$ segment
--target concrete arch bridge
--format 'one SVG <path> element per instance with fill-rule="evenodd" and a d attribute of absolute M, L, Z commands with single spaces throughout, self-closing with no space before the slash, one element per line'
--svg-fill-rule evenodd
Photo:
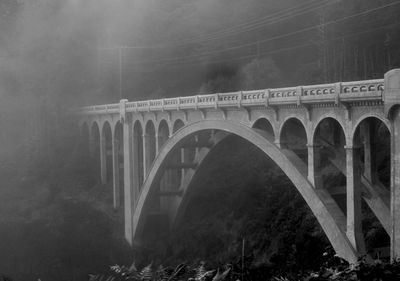
<path fill-rule="evenodd" d="M 384 79 L 308 86 L 192 96 L 133 102 L 123 100 L 115 104 L 89 106 L 79 109 L 79 116 L 82 135 L 93 157 L 97 159 L 102 182 L 113 182 L 114 208 L 123 206 L 125 219 L 125 238 L 131 244 L 141 242 L 148 219 L 157 216 L 171 225 L 178 222 L 184 213 L 192 192 L 191 184 L 206 160 L 228 136 L 234 135 L 247 140 L 278 165 L 296 187 L 315 216 L 338 255 L 352 262 L 365 253 L 364 239 L 361 224 L 362 218 L 361 205 L 364 200 L 390 237 L 392 257 L 400 257 L 400 70 L 393 70 L 385 74 Z M 332 169 L 343 176 L 340 184 L 330 182 L 326 175 Z M 338 194 L 344 196 L 346 204 L 341 208 L 334 197 Z M 377 173 L 385 160 L 390 171 L 385 174 Z"/>

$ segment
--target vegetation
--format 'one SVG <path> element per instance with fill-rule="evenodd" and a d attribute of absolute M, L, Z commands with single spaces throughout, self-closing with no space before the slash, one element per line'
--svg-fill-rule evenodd
<path fill-rule="evenodd" d="M 90 275 L 89 281 L 116 280 L 155 281 L 190 280 L 203 281 L 208 280 L 212 281 L 235 280 L 250 280 L 285 281 L 360 281 L 383 280 L 397 280 L 400 276 L 400 262 L 388 263 L 377 260 L 372 263 L 361 260 L 356 264 L 351 265 L 339 259 L 333 257 L 329 257 L 329 262 L 325 257 L 326 263 L 317 271 L 299 272 L 296 274 L 284 274 L 277 276 L 268 276 L 259 272 L 244 270 L 238 265 L 226 264 L 221 271 L 220 268 L 214 269 L 206 268 L 204 261 L 197 265 L 181 264 L 174 268 L 166 268 L 161 265 L 156 268 L 151 264 L 138 271 L 134 263 L 129 267 L 115 265 L 110 267 L 110 273 L 106 274 L 96 274 Z"/>

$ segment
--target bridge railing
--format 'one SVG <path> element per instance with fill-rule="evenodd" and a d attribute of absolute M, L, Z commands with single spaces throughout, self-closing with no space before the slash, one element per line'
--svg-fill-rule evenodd
<path fill-rule="evenodd" d="M 125 102 L 126 112 L 139 112 L 190 109 L 200 109 L 224 107 L 274 106 L 285 105 L 294 105 L 324 103 L 354 102 L 367 100 L 382 101 L 384 89 L 384 79 L 371 80 L 305 86 L 245 91 L 180 97 L 143 101 L 129 102 Z M 120 103 L 103 105 L 87 106 L 78 109 L 81 114 L 105 114 L 118 113 L 120 109 Z"/>

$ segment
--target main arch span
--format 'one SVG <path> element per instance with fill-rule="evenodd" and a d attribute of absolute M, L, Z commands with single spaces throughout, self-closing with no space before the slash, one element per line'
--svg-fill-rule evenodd
<path fill-rule="evenodd" d="M 98 163 L 99 177 L 105 185 L 108 181 L 114 188 L 114 208 L 123 206 L 125 219 L 125 237 L 130 244 L 140 242 L 147 220 L 155 216 L 162 221 L 177 221 L 182 215 L 191 195 L 191 183 L 206 160 L 216 147 L 223 144 L 226 137 L 232 135 L 245 139 L 277 164 L 297 188 L 316 217 L 338 255 L 352 262 L 365 253 L 364 239 L 362 229 L 362 200 L 366 203 L 390 237 L 391 255 L 393 259 L 400 256 L 400 70 L 393 70 L 385 74 L 384 79 L 273 89 L 181 97 L 137 102 L 120 101 L 120 103 L 85 107 L 79 110 L 83 138 L 89 140 L 93 163 Z M 329 182 L 329 175 L 333 170 L 341 180 L 337 182 Z M 339 195 L 346 199 L 339 204 Z"/>
<path fill-rule="evenodd" d="M 307 179 L 307 166 L 296 154 L 289 150 L 279 149 L 274 145 L 272 136 L 262 131 L 250 128 L 244 125 L 227 121 L 213 120 L 206 120 L 193 123 L 183 128 L 170 138 L 158 155 L 150 172 L 145 182 L 136 207 L 133 219 L 133 240 L 140 237 L 146 217 L 146 211 L 152 196 L 156 196 L 157 186 L 171 155 L 184 144 L 186 140 L 197 133 L 208 130 L 218 130 L 239 136 L 245 139 L 257 147 L 265 154 L 277 164 L 292 182 L 303 197 L 322 227 L 335 250 L 341 256 L 349 260 L 354 260 L 357 256 L 357 252 L 353 247 L 345 234 L 345 228 L 346 220 L 344 215 L 329 194 L 322 189 L 318 190 L 314 189 Z M 183 196 L 186 195 L 187 190 L 183 190 Z M 175 206 L 180 212 L 180 206 Z"/>

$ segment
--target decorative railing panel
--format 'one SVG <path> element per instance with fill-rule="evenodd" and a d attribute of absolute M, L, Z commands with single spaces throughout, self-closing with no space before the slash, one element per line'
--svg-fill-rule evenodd
<path fill-rule="evenodd" d="M 271 89 L 212 94 L 161 99 L 145 101 L 129 102 L 125 104 L 127 112 L 164 111 L 162 110 L 200 109 L 224 107 L 274 106 L 291 104 L 296 105 L 306 104 L 327 103 L 370 101 L 382 101 L 384 90 L 384 79 L 378 79 L 376 80 L 358 81 L 294 87 Z M 79 112 L 83 114 L 97 114 L 118 113 L 120 108 L 120 104 L 108 104 L 82 107 Z"/>

